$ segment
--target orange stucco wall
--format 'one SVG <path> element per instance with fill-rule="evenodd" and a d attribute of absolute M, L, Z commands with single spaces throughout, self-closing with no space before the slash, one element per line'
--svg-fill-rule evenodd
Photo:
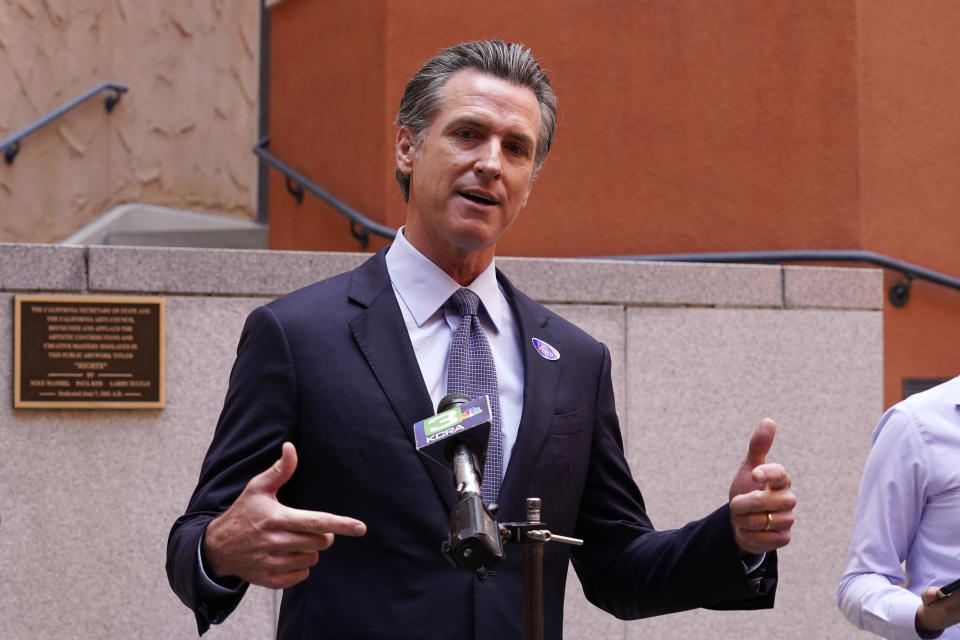
<path fill-rule="evenodd" d="M 952 274 L 960 274 L 960 233 L 956 226 L 960 181 L 953 179 L 960 127 L 952 122 L 960 84 L 955 81 L 960 7 L 925 3 L 923 11 L 900 1 L 789 0 L 601 2 L 574 0 L 491 1 L 482 6 L 427 0 L 289 0 L 272 11 L 270 150 L 373 220 L 395 228 L 403 223 L 404 207 L 393 179 L 393 118 L 406 81 L 425 59 L 449 44 L 466 39 L 493 37 L 524 42 L 540 57 L 561 100 L 557 139 L 525 210 L 498 246 L 503 255 L 572 256 L 780 249 L 868 249 Z M 886 404 L 898 400 L 902 377 L 948 377 L 960 370 L 960 340 L 954 339 L 960 292 L 916 283 L 909 305 L 886 311 Z M 288 195 L 281 175 L 271 172 L 270 199 L 271 248 L 358 250 L 345 220 L 308 195 L 300 206 Z"/>
<path fill-rule="evenodd" d="M 903 3 L 896 0 L 860 2 L 859 34 L 861 66 L 860 78 L 861 180 L 862 241 L 863 247 L 955 276 L 960 276 L 960 182 L 957 178 L 957 167 L 960 163 L 960 126 L 957 115 L 960 104 L 960 43 L 956 36 L 960 27 L 960 7 L 952 3 Z M 884 316 L 885 334 L 886 400 L 898 396 L 901 377 L 952 377 L 960 370 L 960 292 L 924 283 L 915 283 L 909 303 L 901 309 L 888 308 Z"/>

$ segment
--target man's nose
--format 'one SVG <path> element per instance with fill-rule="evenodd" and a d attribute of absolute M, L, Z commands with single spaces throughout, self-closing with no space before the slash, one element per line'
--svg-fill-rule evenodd
<path fill-rule="evenodd" d="M 500 142 L 493 138 L 477 147 L 477 156 L 475 160 L 474 170 L 478 173 L 490 178 L 495 178 L 500 176 L 502 168 Z"/>

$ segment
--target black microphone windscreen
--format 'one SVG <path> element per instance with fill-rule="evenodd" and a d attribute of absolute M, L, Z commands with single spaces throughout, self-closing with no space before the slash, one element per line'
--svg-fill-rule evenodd
<path fill-rule="evenodd" d="M 458 406 L 470 401 L 470 397 L 464 394 L 453 392 L 455 393 L 450 393 L 443 397 L 438 404 L 437 413 L 442 413 L 456 406 Z"/>

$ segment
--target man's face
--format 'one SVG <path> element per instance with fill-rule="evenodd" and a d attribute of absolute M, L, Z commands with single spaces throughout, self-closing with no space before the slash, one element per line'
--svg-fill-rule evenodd
<path fill-rule="evenodd" d="M 418 249 L 439 264 L 454 260 L 492 258 L 498 238 L 516 218 L 530 191 L 540 120 L 539 104 L 532 90 L 474 70 L 461 70 L 450 77 L 443 89 L 441 106 L 419 146 L 415 146 L 416 136 L 407 126 L 401 127 L 397 141 L 397 164 L 401 171 L 411 176 L 405 236 Z"/>

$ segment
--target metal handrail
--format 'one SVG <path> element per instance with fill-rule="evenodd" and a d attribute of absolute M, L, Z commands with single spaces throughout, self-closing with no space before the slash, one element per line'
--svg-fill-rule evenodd
<path fill-rule="evenodd" d="M 253 152 L 261 159 L 282 173 L 286 178 L 287 189 L 299 204 L 303 201 L 303 190 L 305 189 L 344 216 L 350 221 L 350 232 L 361 244 L 363 248 L 367 248 L 370 233 L 392 240 L 396 237 L 396 230 L 371 220 L 314 183 L 303 175 L 290 167 L 266 150 L 269 140 L 269 136 L 264 136 L 253 148 Z"/>
<path fill-rule="evenodd" d="M 4 140 L 0 144 L 0 148 L 3 152 L 7 164 L 11 165 L 20 149 L 20 142 L 23 138 L 105 90 L 110 90 L 114 93 L 105 98 L 105 110 L 110 113 L 121 97 L 128 90 L 126 86 L 108 82 L 103 82 L 66 104 L 55 110 Z"/>
<path fill-rule="evenodd" d="M 616 256 L 612 259 L 629 260 L 673 262 L 706 262 L 710 263 L 777 262 L 859 262 L 877 265 L 901 273 L 907 281 L 892 284 L 888 295 L 893 306 L 903 307 L 909 299 L 910 287 L 914 279 L 924 280 L 953 289 L 960 290 L 960 279 L 920 266 L 870 251 L 858 250 L 784 250 L 774 251 L 676 254 Z"/>

